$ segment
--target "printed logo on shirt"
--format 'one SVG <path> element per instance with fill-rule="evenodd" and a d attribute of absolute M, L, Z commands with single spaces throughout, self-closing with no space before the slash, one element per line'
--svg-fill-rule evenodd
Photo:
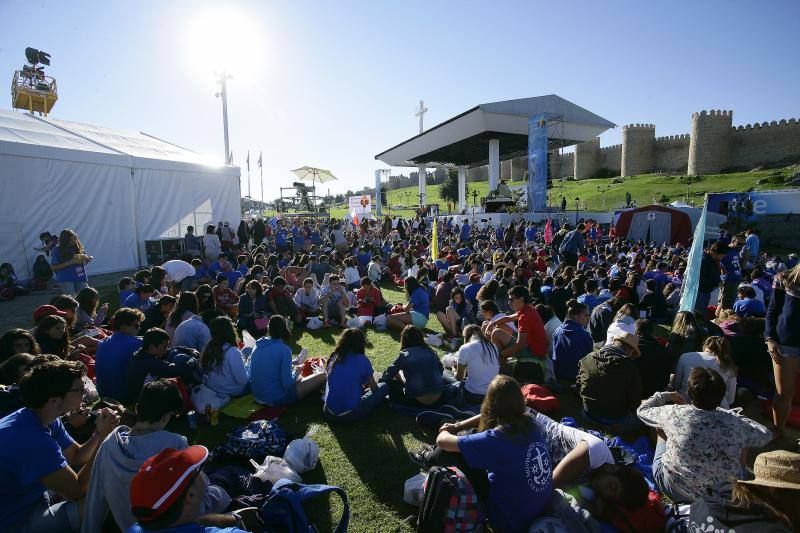
<path fill-rule="evenodd" d="M 526 455 L 526 462 L 525 473 L 529 488 L 534 492 L 538 493 L 542 493 L 549 489 L 550 485 L 551 471 L 551 464 L 549 455 L 547 449 L 543 443 L 539 442 L 534 442 L 528 448 Z"/>

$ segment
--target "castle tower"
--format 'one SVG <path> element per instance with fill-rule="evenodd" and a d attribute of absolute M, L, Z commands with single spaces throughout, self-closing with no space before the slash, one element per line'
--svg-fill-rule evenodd
<path fill-rule="evenodd" d="M 594 140 L 577 144 L 575 148 L 574 169 L 574 178 L 577 180 L 587 179 L 592 177 L 596 173 L 598 169 L 600 138 L 596 137 Z"/>
<path fill-rule="evenodd" d="M 688 175 L 696 175 L 717 173 L 730 165 L 730 145 L 732 122 L 732 111 L 711 110 L 710 112 L 703 111 L 693 114 L 689 148 Z"/>
<path fill-rule="evenodd" d="M 652 124 L 631 124 L 623 127 L 622 138 L 621 176 L 629 176 L 648 173 L 652 172 L 654 168 L 654 152 L 655 126 Z"/>

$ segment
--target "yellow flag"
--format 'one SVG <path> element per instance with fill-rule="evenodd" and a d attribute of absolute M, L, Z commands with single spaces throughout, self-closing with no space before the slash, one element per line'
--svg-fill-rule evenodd
<path fill-rule="evenodd" d="M 433 261 L 436 261 L 438 258 L 438 244 L 437 225 L 435 217 L 434 218 L 433 223 L 431 245 L 431 256 Z"/>

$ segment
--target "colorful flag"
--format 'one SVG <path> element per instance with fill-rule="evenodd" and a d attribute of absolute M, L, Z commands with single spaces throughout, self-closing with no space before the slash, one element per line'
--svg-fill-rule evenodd
<path fill-rule="evenodd" d="M 353 219 L 353 224 L 357 226 L 359 225 L 359 221 L 355 208 L 354 208 L 351 214 Z"/>
<path fill-rule="evenodd" d="M 431 256 L 433 261 L 436 261 L 438 258 L 438 238 L 437 223 L 434 217 L 432 230 L 431 249 Z"/>
<path fill-rule="evenodd" d="M 553 240 L 553 232 L 552 221 L 548 218 L 544 231 L 544 241 L 548 246 Z"/>

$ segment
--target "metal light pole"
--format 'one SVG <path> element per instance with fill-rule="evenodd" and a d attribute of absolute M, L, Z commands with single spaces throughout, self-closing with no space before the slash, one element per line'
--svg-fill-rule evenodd
<path fill-rule="evenodd" d="M 575 222 L 576 228 L 578 223 L 579 209 L 579 204 L 580 200 L 579 197 L 576 197 L 575 200 L 576 207 L 575 214 Z"/>
<path fill-rule="evenodd" d="M 223 70 L 223 71 L 215 73 L 217 77 L 217 83 L 220 84 L 221 88 L 220 92 L 215 93 L 215 97 L 221 97 L 222 101 L 223 121 L 224 142 L 225 158 L 225 164 L 231 164 L 228 124 L 227 101 L 227 80 L 232 78 L 232 76 L 228 74 Z"/>
<path fill-rule="evenodd" d="M 611 187 L 610 185 L 606 185 L 608 186 L 597 186 L 597 191 L 601 192 L 602 200 L 602 209 L 605 209 L 605 193 L 612 188 Z"/>

